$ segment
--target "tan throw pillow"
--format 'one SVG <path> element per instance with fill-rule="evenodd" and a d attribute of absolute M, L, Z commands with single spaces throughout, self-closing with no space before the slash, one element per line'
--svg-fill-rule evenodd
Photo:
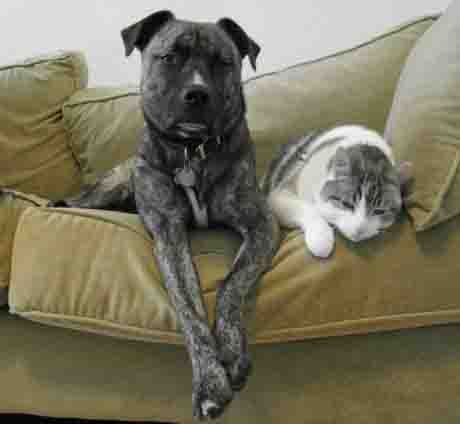
<path fill-rule="evenodd" d="M 252 137 L 256 143 L 258 176 L 262 175 L 274 153 L 282 143 L 299 137 L 309 131 L 326 128 L 340 124 L 361 124 L 383 133 L 401 70 L 411 50 L 418 39 L 435 21 L 435 17 L 426 17 L 409 22 L 357 46 L 327 57 L 293 66 L 281 71 L 261 76 L 247 82 L 245 86 L 248 106 L 248 118 Z"/>
<path fill-rule="evenodd" d="M 77 190 L 80 185 L 80 171 L 69 146 L 66 132 L 62 123 L 62 105 L 76 91 L 86 86 L 88 77 L 86 63 L 83 54 L 72 52 L 64 52 L 51 55 L 38 57 L 17 64 L 0 67 L 0 114 L 1 118 L 0 133 L 0 186 L 10 188 L 51 198 L 61 198 Z"/>
<path fill-rule="evenodd" d="M 417 231 L 426 230 L 460 213 L 460 12 L 460 2 L 453 2 L 446 12 L 421 38 L 411 53 L 403 70 L 394 100 L 386 130 L 386 136 L 394 146 L 396 159 L 413 162 L 414 184 L 407 202 L 407 208 Z"/>
<path fill-rule="evenodd" d="M 77 93 L 65 104 L 63 109 L 65 125 L 69 135 L 71 148 L 82 170 L 85 183 L 90 184 L 101 174 L 130 157 L 135 153 L 140 137 L 144 122 L 139 102 L 140 100 L 139 90 L 134 87 L 97 87 L 83 90 Z"/>

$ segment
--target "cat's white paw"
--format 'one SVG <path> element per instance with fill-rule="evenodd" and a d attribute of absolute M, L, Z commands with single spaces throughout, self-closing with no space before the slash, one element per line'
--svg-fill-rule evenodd
<path fill-rule="evenodd" d="M 334 231 L 328 223 L 324 221 L 317 221 L 319 222 L 310 223 L 309 227 L 305 231 L 305 239 L 307 247 L 314 256 L 321 258 L 327 258 L 333 253 L 335 239 L 334 235 Z"/>

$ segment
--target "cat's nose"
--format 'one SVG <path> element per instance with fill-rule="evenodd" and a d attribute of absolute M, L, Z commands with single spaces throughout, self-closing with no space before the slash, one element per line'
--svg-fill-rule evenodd
<path fill-rule="evenodd" d="M 365 237 L 366 231 L 364 228 L 356 228 L 351 235 L 351 239 L 356 242 L 361 240 Z"/>

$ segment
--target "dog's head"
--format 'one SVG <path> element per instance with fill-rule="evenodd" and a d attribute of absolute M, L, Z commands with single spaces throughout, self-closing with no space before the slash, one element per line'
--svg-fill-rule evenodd
<path fill-rule="evenodd" d="M 134 49 L 140 50 L 142 59 L 141 88 L 143 110 L 147 120 L 162 132 L 172 137 L 186 141 L 207 136 L 221 136 L 241 118 L 245 108 L 241 78 L 242 61 L 247 55 L 254 70 L 260 48 L 237 23 L 227 17 L 215 23 L 201 23 L 177 20 L 170 11 L 161 11 L 151 15 L 123 30 L 122 35 L 128 57 Z"/>

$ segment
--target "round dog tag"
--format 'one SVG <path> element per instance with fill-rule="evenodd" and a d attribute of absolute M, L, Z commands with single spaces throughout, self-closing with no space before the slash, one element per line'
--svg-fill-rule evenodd
<path fill-rule="evenodd" d="M 178 171 L 175 176 L 175 183 L 186 187 L 193 187 L 196 185 L 197 181 L 196 173 L 195 172 L 192 168 L 187 167 Z"/>

